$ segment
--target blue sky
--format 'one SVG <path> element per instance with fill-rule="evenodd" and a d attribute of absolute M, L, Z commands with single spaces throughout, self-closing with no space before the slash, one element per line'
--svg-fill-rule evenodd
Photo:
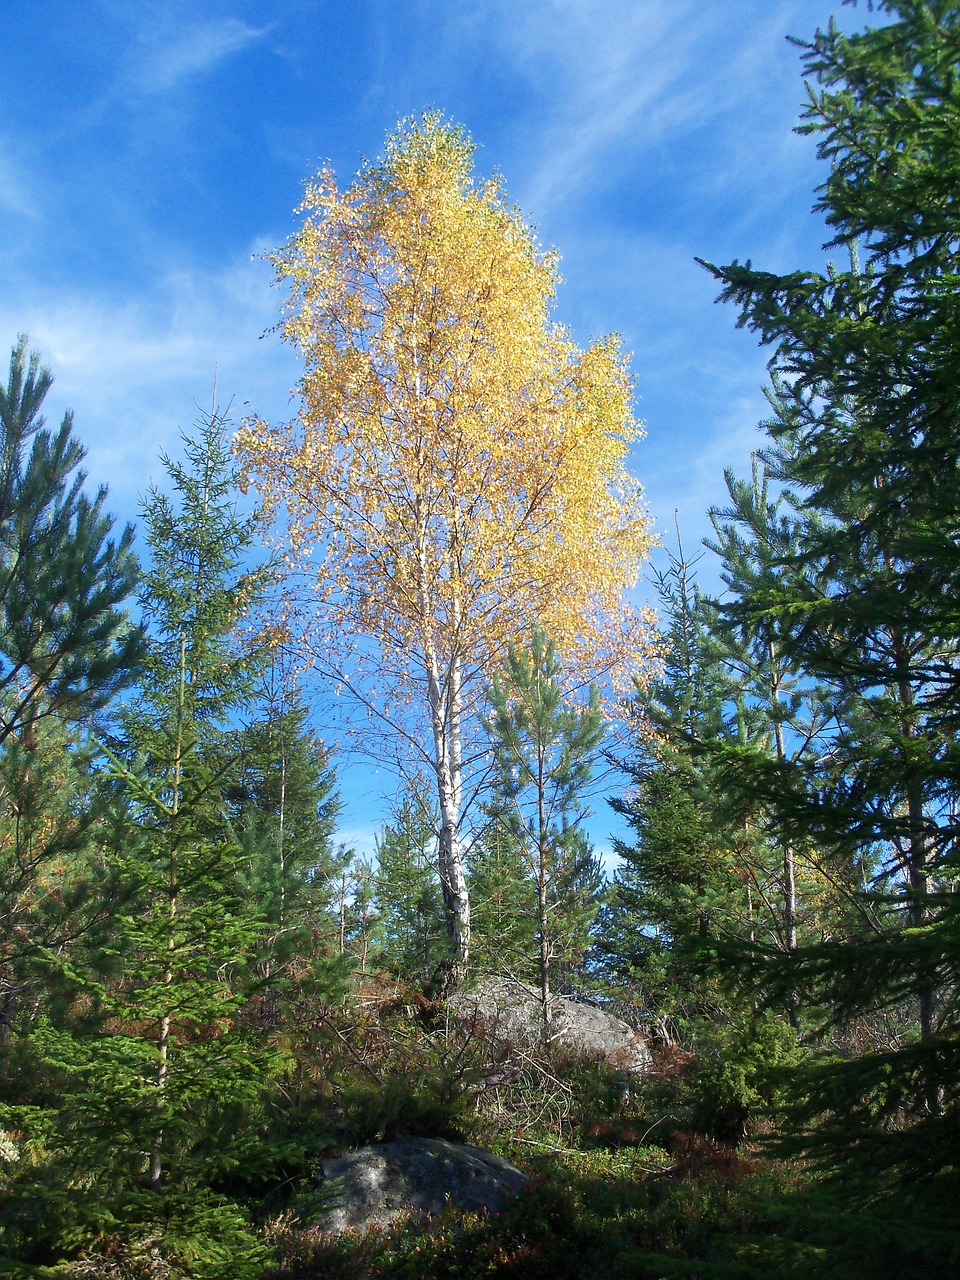
<path fill-rule="evenodd" d="M 820 171 L 812 140 L 792 133 L 804 98 L 799 53 L 784 37 L 808 37 L 834 13 L 847 30 L 867 16 L 832 0 L 102 0 L 6 0 L 0 66 L 0 348 L 26 331 L 56 375 L 48 417 L 73 406 L 92 482 L 109 484 L 111 509 L 122 519 L 134 519 L 149 480 L 163 481 L 158 456 L 211 400 L 215 369 L 221 398 L 273 420 L 291 416 L 296 364 L 272 333 L 281 299 L 259 254 L 288 238 L 305 176 L 328 159 L 346 182 L 364 157 L 375 157 L 398 118 L 434 107 L 468 128 L 478 145 L 477 168 L 502 172 L 508 191 L 562 262 L 557 316 L 582 341 L 616 329 L 631 355 L 646 435 L 632 455 L 658 530 L 672 529 L 675 508 L 688 546 L 708 532 L 707 507 L 723 499 L 723 467 L 747 468 L 763 413 L 764 354 L 728 307 L 714 306 L 715 285 L 693 257 L 725 263 L 737 257 L 772 270 L 817 265 L 825 229 L 809 212 Z M 370 782 L 351 784 L 348 826 L 359 832 L 375 808 Z"/>

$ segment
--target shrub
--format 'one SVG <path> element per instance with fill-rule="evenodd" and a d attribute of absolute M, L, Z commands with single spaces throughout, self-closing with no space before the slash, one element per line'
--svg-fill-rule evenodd
<path fill-rule="evenodd" d="M 691 1125 L 701 1133 L 724 1142 L 739 1143 L 759 1120 L 770 1117 L 782 1102 L 786 1070 L 799 1062 L 802 1055 L 795 1032 L 783 1021 L 770 1014 L 762 1014 L 741 1025 L 736 1023 L 714 1024 L 700 1039 L 695 1057 L 682 1077 L 688 1092 Z"/>

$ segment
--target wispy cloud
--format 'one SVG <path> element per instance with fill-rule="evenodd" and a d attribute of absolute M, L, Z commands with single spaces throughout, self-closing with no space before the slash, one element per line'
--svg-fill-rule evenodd
<path fill-rule="evenodd" d="M 40 208 L 27 167 L 18 161 L 7 138 L 0 136 L 0 208 L 5 212 L 34 219 L 40 217 Z"/>
<path fill-rule="evenodd" d="M 464 43 L 482 41 L 495 65 L 510 65 L 534 96 L 534 102 L 517 122 L 515 139 L 523 153 L 537 152 L 521 188 L 510 185 L 523 204 L 544 218 L 555 205 L 605 183 L 606 178 L 653 163 L 662 171 L 670 150 L 726 115 L 736 115 L 739 135 L 748 137 L 744 162 L 758 163 L 753 141 L 759 131 L 779 142 L 790 121 L 771 120 L 743 97 L 776 73 L 770 51 L 778 49 L 788 28 L 792 6 L 772 0 L 755 18 L 751 40 L 744 42 L 725 6 L 707 6 L 687 0 L 664 5 L 661 0 L 531 0 L 520 6 L 510 0 L 479 0 L 457 12 Z"/>
<path fill-rule="evenodd" d="M 288 390 L 298 375 L 294 358 L 274 337 L 259 338 L 276 320 L 279 299 L 270 285 L 270 270 L 244 253 L 235 260 L 204 269 L 176 267 L 158 275 L 154 286 L 132 300 L 116 290 L 85 288 L 5 298 L 0 305 L 0 334 L 5 348 L 24 329 L 56 377 L 47 419 L 57 418 L 68 405 L 76 411 L 76 434 L 88 449 L 87 469 L 93 482 L 109 484 L 112 509 L 124 520 L 136 518 L 138 501 L 150 482 L 161 477 L 159 452 L 179 453 L 179 430 L 189 428 L 201 409 L 209 408 L 216 376 L 221 407 L 233 397 L 235 420 L 251 407 L 273 420 L 290 415 Z"/>
<path fill-rule="evenodd" d="M 129 75 L 131 83 L 145 92 L 163 93 L 180 86 L 184 81 L 198 77 L 212 70 L 221 63 L 262 40 L 269 31 L 269 27 L 256 28 L 236 18 L 189 23 L 182 26 L 165 23 L 141 29 L 136 40 Z"/>
<path fill-rule="evenodd" d="M 504 51 L 536 83 L 549 93 L 546 127 L 539 163 L 525 189 L 525 199 L 538 209 L 576 188 L 604 163 L 610 145 L 629 133 L 638 141 L 650 133 L 649 124 L 657 104 L 669 98 L 673 112 L 683 117 L 697 110 L 696 94 L 673 92 L 685 63 L 689 38 L 683 40 L 684 8 L 631 0 L 605 0 L 591 5 L 571 0 L 542 0 L 538 3 L 511 9 L 510 19 L 498 27 Z M 523 17 L 514 25 L 514 15 Z"/>

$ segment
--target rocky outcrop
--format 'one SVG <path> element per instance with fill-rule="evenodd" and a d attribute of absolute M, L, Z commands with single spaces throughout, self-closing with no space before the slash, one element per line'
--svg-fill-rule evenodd
<path fill-rule="evenodd" d="M 532 986 L 511 978 L 486 977 L 469 990 L 457 992 L 447 1003 L 456 1017 L 484 1039 L 531 1049 L 543 1044 L 545 1030 L 548 1042 L 571 1052 L 600 1060 L 615 1069 L 631 1075 L 643 1074 L 651 1066 L 651 1053 L 646 1041 L 624 1021 L 594 1006 L 557 996 L 551 997 L 545 1029 L 540 993 Z"/>
<path fill-rule="evenodd" d="M 526 1175 L 509 1163 L 479 1149 L 434 1139 L 413 1138 L 366 1147 L 322 1162 L 322 1182 L 331 1184 L 331 1206 L 315 1223 L 322 1229 L 337 1234 L 352 1228 L 386 1227 L 400 1215 L 424 1218 L 452 1207 L 471 1212 L 495 1212 L 528 1181 Z"/>

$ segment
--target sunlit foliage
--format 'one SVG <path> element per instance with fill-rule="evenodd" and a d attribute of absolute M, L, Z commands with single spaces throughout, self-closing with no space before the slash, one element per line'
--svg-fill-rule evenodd
<path fill-rule="evenodd" d="M 535 619 L 554 637 L 569 670 L 628 678 L 648 655 L 645 618 L 623 604 L 623 591 L 633 585 L 652 539 L 638 487 L 623 469 L 627 451 L 640 432 L 631 412 L 631 382 L 616 337 L 607 337 L 582 350 L 550 316 L 557 277 L 555 256 L 541 252 L 521 215 L 508 204 L 499 181 L 472 175 L 473 146 L 461 130 L 430 116 L 400 126 L 378 163 L 366 165 L 345 192 L 326 169 L 307 185 L 301 228 L 272 259 L 289 296 L 280 330 L 304 360 L 300 415 L 286 426 L 250 420 L 238 437 L 240 455 L 268 504 L 287 513 L 286 543 L 294 572 L 307 570 L 321 606 L 312 639 L 312 659 L 393 728 L 400 728 L 436 775 L 442 822 L 440 869 L 455 955 L 465 960 L 470 924 L 457 835 L 464 804 L 464 734 L 491 667 Z M 427 734 L 411 729 L 410 706 L 430 720 Z"/>

